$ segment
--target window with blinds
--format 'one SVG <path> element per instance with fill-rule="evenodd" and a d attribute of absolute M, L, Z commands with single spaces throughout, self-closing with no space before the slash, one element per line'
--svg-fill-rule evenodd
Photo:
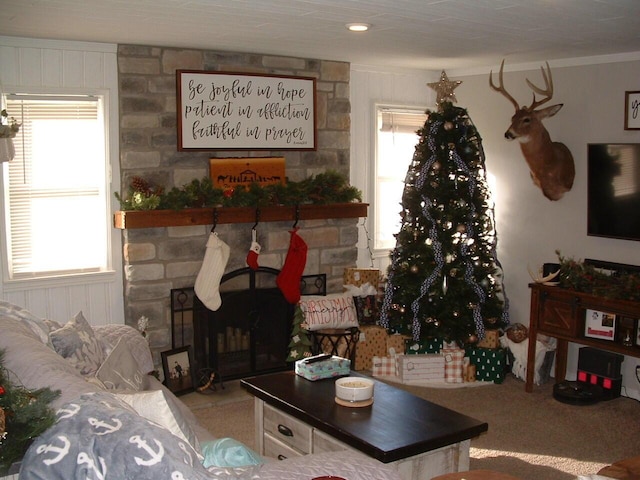
<path fill-rule="evenodd" d="M 417 108 L 400 108 L 388 106 L 376 105 L 376 164 L 374 186 L 374 250 L 388 250 L 395 247 L 395 234 L 400 230 L 400 215 L 402 194 L 406 174 L 413 157 L 415 147 L 419 140 L 417 132 L 424 124 L 427 117 L 424 109 Z"/>
<path fill-rule="evenodd" d="M 107 161 L 103 99 L 99 96 L 61 96 L 7 95 L 6 100 L 7 113 L 21 124 L 20 133 L 14 138 L 15 158 L 4 167 L 4 212 L 9 280 L 57 276 L 106 270 L 108 263 L 108 201 L 106 197 Z"/>

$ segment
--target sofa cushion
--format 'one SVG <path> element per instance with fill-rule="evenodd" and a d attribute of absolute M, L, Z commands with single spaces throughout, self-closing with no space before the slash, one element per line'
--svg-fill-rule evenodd
<path fill-rule="evenodd" d="M 61 390 L 61 395 L 52 402 L 52 407 L 57 408 L 84 393 L 101 391 L 99 387 L 88 383 L 73 366 L 48 346 L 42 343 L 38 337 L 31 329 L 18 320 L 0 314 L 0 349 L 5 350 L 4 365 L 12 380 L 18 382 L 28 389 L 33 390 L 46 387 L 56 390 Z"/>
<path fill-rule="evenodd" d="M 47 344 L 49 343 L 49 328 L 44 320 L 36 316 L 26 309 L 8 302 L 0 300 L 0 316 L 5 316 L 16 319 L 28 327 L 30 330 L 42 343 Z"/>
<path fill-rule="evenodd" d="M 138 363 L 142 372 L 149 373 L 155 369 L 152 357 L 147 340 L 138 330 L 128 325 L 122 324 L 108 324 L 106 325 L 100 325 L 92 327 L 97 337 L 101 340 L 104 345 L 106 356 L 114 348 L 120 339 L 124 339 L 128 346 L 130 352 Z"/>
<path fill-rule="evenodd" d="M 142 392 L 111 392 L 114 396 L 133 408 L 139 415 L 152 422 L 168 430 L 174 435 L 189 444 L 198 453 L 201 451 L 199 442 L 188 420 L 182 413 L 177 403 L 177 399 L 163 390 L 153 390 Z"/>
<path fill-rule="evenodd" d="M 164 479 L 179 478 L 195 480 L 204 480 L 210 478 L 198 459 L 195 451 L 185 442 L 177 438 L 167 430 L 123 407 L 122 402 L 106 391 L 92 395 L 86 395 L 66 405 L 58 411 L 56 424 L 34 440 L 23 460 L 20 475 L 21 480 L 66 480 L 75 478 L 152 479 Z"/>
<path fill-rule="evenodd" d="M 105 359 L 104 353 L 101 343 L 95 335 L 93 329 L 84 317 L 81 311 L 78 314 L 60 329 L 53 330 L 49 335 L 52 344 L 56 352 L 67 360 L 79 370 L 82 375 L 94 375 Z"/>
<path fill-rule="evenodd" d="M 147 385 L 146 379 L 147 375 L 142 372 L 137 362 L 129 350 L 126 340 L 122 337 L 111 351 L 96 373 L 96 378 L 105 389 L 122 389 L 140 391 L 145 389 Z"/>

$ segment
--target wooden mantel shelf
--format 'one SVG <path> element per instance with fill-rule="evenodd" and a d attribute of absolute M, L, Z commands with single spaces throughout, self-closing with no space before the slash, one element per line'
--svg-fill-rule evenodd
<path fill-rule="evenodd" d="M 114 227 L 119 229 L 150 228 L 177 226 L 212 225 L 217 214 L 217 224 L 242 223 L 254 223 L 256 219 L 256 207 L 221 207 L 219 208 L 206 208 L 175 210 L 117 211 L 114 215 Z M 336 218 L 358 218 L 367 216 L 368 203 L 342 203 L 326 205 L 301 205 L 297 208 L 293 206 L 279 206 L 259 207 L 259 222 L 290 221 L 294 223 L 298 212 L 298 220 L 306 220 Z"/>

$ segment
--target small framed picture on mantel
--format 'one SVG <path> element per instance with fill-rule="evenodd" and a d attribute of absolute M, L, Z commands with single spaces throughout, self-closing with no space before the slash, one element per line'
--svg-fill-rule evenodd
<path fill-rule="evenodd" d="M 625 94 L 625 119 L 624 130 L 640 130 L 640 91 L 627 91 Z"/>

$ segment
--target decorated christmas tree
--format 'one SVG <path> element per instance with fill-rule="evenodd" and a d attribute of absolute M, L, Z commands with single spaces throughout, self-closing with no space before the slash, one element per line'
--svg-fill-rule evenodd
<path fill-rule="evenodd" d="M 508 306 L 502 283 L 502 271 L 496 255 L 496 235 L 493 205 L 486 177 L 485 162 L 481 139 L 466 110 L 452 105 L 455 98 L 453 91 L 461 82 L 449 81 L 443 70 L 440 81 L 428 85 L 437 91 L 437 112 L 427 111 L 428 119 L 419 132 L 420 138 L 406 176 L 401 205 L 401 226 L 391 258 L 381 312 L 381 324 L 391 330 L 412 335 L 414 339 L 441 338 L 461 345 L 474 343 L 485 337 L 485 330 L 505 327 L 508 322 Z"/>
<path fill-rule="evenodd" d="M 6 473 L 13 462 L 20 460 L 23 456 L 34 438 L 43 432 L 55 422 L 54 411 L 49 407 L 49 403 L 59 395 L 60 391 L 53 391 L 47 388 L 30 391 L 19 385 L 15 385 L 8 377 L 7 373 L 3 366 L 4 351 L 0 350 L 0 475 Z"/>

